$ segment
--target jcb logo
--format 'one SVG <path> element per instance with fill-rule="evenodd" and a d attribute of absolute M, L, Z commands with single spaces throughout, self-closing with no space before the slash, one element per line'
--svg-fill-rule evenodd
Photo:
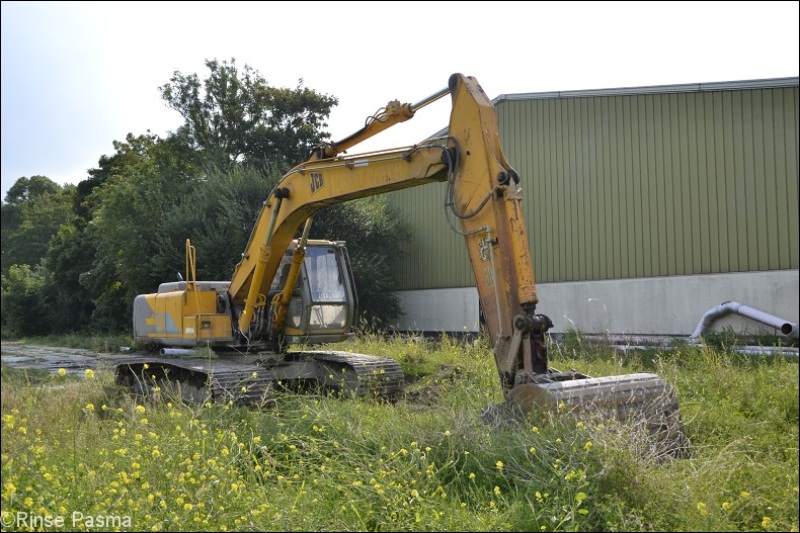
<path fill-rule="evenodd" d="M 311 172 L 310 175 L 310 186 L 311 194 L 315 193 L 324 186 L 324 181 L 322 172 Z"/>

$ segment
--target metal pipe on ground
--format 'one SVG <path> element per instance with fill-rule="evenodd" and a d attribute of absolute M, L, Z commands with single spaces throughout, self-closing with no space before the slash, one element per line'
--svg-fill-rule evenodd
<path fill-rule="evenodd" d="M 789 337 L 798 338 L 798 326 L 797 324 L 764 312 L 741 303 L 733 301 L 727 301 L 706 312 L 700 321 L 691 337 L 692 339 L 696 339 L 703 335 L 711 326 L 716 319 L 731 313 L 735 313 L 741 316 L 751 319 L 778 330 L 784 335 Z"/>
<path fill-rule="evenodd" d="M 165 356 L 190 356 L 194 355 L 194 350 L 190 349 L 174 348 L 162 348 L 160 351 L 160 355 Z"/>
<path fill-rule="evenodd" d="M 729 348 L 732 351 L 746 355 L 758 355 L 777 356 L 800 357 L 800 349 L 793 347 L 761 346 L 733 346 Z M 630 351 L 636 351 L 658 349 L 658 346 L 634 345 L 618 345 L 611 345 L 610 348 L 620 352 L 626 353 Z M 699 343 L 691 343 L 688 345 L 700 348 L 704 346 Z"/>

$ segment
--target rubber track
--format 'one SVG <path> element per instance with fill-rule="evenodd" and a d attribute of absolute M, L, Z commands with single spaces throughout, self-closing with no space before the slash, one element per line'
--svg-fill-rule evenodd
<path fill-rule="evenodd" d="M 256 365 L 246 365 L 227 362 L 223 360 L 192 358 L 163 358 L 138 355 L 108 358 L 108 362 L 114 364 L 117 382 L 123 384 L 132 375 L 148 380 L 148 374 L 153 375 L 155 369 L 159 367 L 163 369 L 178 369 L 193 373 L 193 384 L 202 386 L 210 381 L 211 390 L 214 399 L 233 400 L 235 403 L 249 405 L 272 399 L 273 395 L 272 386 L 274 381 L 267 369 Z M 144 369 L 145 363 L 150 368 Z"/>
<path fill-rule="evenodd" d="M 398 395 L 402 392 L 404 384 L 404 374 L 399 364 L 395 360 L 388 358 L 342 351 L 309 351 L 305 352 L 296 352 L 303 357 L 309 357 L 323 364 L 327 363 L 340 367 L 344 366 L 355 374 L 356 392 L 359 395 L 376 394 L 377 396 L 390 398 Z"/>

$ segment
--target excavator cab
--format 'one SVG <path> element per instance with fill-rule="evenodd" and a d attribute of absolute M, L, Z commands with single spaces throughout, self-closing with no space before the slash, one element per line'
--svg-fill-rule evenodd
<path fill-rule="evenodd" d="M 354 336 L 351 332 L 354 318 L 357 314 L 357 297 L 350 262 L 344 242 L 340 241 L 320 241 L 308 241 L 305 250 L 305 256 L 288 304 L 281 334 L 286 343 L 293 344 L 300 343 L 313 344 L 344 341 Z M 269 291 L 271 301 L 284 290 L 290 275 L 295 244 L 284 256 Z"/>

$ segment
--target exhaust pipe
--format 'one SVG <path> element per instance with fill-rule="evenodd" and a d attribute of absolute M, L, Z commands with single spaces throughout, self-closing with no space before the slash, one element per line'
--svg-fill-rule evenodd
<path fill-rule="evenodd" d="M 735 301 L 727 301 L 706 312 L 697 326 L 691 338 L 696 339 L 703 335 L 710 327 L 715 320 L 730 313 L 735 313 L 747 318 L 751 319 L 778 330 L 784 335 L 789 337 L 798 338 L 798 324 L 794 323 L 769 314 Z"/>

